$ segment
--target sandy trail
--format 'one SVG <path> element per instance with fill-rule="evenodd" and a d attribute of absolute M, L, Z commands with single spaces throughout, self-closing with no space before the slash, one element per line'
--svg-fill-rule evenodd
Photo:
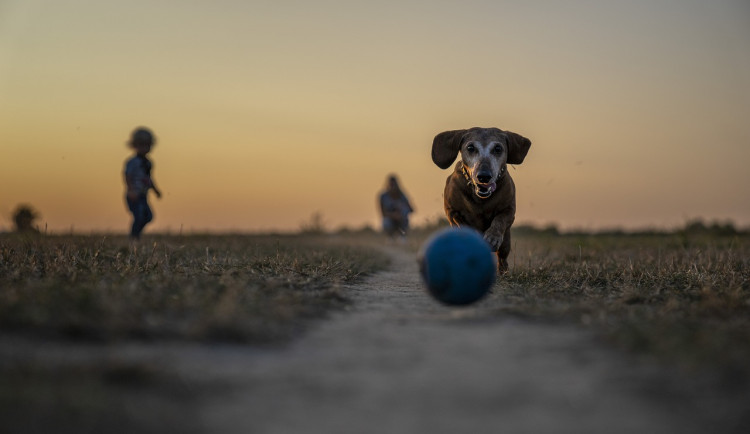
<path fill-rule="evenodd" d="M 692 393 L 661 369 L 597 345 L 595 338 L 578 328 L 547 324 L 537 324 L 498 315 L 489 300 L 469 308 L 453 309 L 439 305 L 423 293 L 413 254 L 394 248 L 387 249 L 394 261 L 391 269 L 369 278 L 365 283 L 349 288 L 355 303 L 350 310 L 337 313 L 289 346 L 278 350 L 249 350 L 231 347 L 180 358 L 179 368 L 186 379 L 199 374 L 201 383 L 226 384 L 230 392 L 218 394 L 200 404 L 198 418 L 210 433 L 556 433 L 673 433 L 716 432 L 718 415 L 702 413 Z"/>

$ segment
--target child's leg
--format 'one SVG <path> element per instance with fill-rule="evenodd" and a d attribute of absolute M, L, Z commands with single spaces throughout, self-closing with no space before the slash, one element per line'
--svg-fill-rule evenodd
<path fill-rule="evenodd" d="M 131 213 L 133 217 L 133 221 L 131 226 L 130 237 L 137 239 L 139 236 L 140 232 L 138 228 L 140 223 L 139 218 L 138 200 L 133 200 L 126 196 L 126 201 L 128 208 Z"/>
<path fill-rule="evenodd" d="M 133 215 L 133 223 L 131 229 L 131 237 L 137 239 L 139 238 L 142 231 L 146 225 L 148 223 L 153 220 L 153 215 L 148 204 L 146 196 L 142 196 L 134 201 L 128 200 L 128 205 Z"/>
<path fill-rule="evenodd" d="M 399 226 L 398 228 L 401 234 L 401 235 L 405 235 L 408 233 L 409 227 L 409 219 L 408 214 L 404 214 L 399 222 Z"/>
<path fill-rule="evenodd" d="M 144 197 L 143 200 L 143 213 L 144 221 L 143 226 L 145 227 L 146 224 L 150 223 L 153 219 L 153 214 L 146 197 Z"/>
<path fill-rule="evenodd" d="M 384 233 L 389 236 L 393 236 L 396 230 L 396 224 L 392 218 L 388 217 L 383 217 L 383 223 L 382 221 L 383 229 Z"/>

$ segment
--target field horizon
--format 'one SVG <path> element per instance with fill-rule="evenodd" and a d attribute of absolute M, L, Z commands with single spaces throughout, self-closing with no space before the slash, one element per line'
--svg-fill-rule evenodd
<path fill-rule="evenodd" d="M 562 227 L 555 222 L 537 223 L 518 221 L 512 227 L 514 233 L 529 235 L 569 235 L 573 236 L 588 235 L 664 235 L 684 233 L 725 236 L 750 234 L 750 226 L 737 225 L 732 219 L 723 219 L 719 218 L 709 219 L 697 217 L 687 219 L 681 224 L 663 227 L 652 225 L 629 227 L 623 225 L 594 228 L 587 228 L 583 226 Z M 248 236 L 287 236 L 311 234 L 346 235 L 379 233 L 381 229 L 371 223 L 364 223 L 356 225 L 341 225 L 333 227 L 326 223 L 324 216 L 316 212 L 306 220 L 301 222 L 297 228 L 289 229 L 260 229 L 256 230 L 222 229 L 159 229 L 146 231 L 146 235 L 161 236 L 229 236 L 233 235 Z M 115 230 L 76 230 L 74 226 L 68 230 L 48 230 L 46 224 L 36 224 L 32 226 L 39 234 L 55 236 L 73 235 L 78 236 L 120 236 L 128 234 L 127 229 Z M 441 214 L 411 227 L 411 232 L 421 234 L 448 226 L 448 222 Z M 10 226 L 4 229 L 0 226 L 0 235 L 18 232 Z"/>

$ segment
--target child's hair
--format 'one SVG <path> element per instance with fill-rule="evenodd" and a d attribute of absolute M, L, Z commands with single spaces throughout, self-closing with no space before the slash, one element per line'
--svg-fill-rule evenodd
<path fill-rule="evenodd" d="M 132 132 L 131 137 L 129 144 L 131 147 L 135 147 L 139 145 L 145 145 L 150 146 L 155 143 L 155 139 L 153 134 L 149 128 L 143 127 L 138 127 Z"/>

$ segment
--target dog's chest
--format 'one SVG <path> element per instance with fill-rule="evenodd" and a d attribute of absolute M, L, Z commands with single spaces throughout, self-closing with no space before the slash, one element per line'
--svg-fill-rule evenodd
<path fill-rule="evenodd" d="M 496 213 L 494 208 L 481 204 L 472 203 L 467 206 L 462 213 L 463 218 L 467 225 L 468 225 L 483 232 L 489 228 Z M 470 199 L 464 198 L 467 202 L 474 202 Z"/>
<path fill-rule="evenodd" d="M 498 215 L 513 212 L 514 194 L 510 178 L 506 176 L 503 182 L 491 197 L 484 199 L 478 197 L 460 174 L 454 173 L 447 181 L 445 193 L 445 207 L 448 215 L 457 215 L 461 223 L 483 232 L 488 229 Z"/>

